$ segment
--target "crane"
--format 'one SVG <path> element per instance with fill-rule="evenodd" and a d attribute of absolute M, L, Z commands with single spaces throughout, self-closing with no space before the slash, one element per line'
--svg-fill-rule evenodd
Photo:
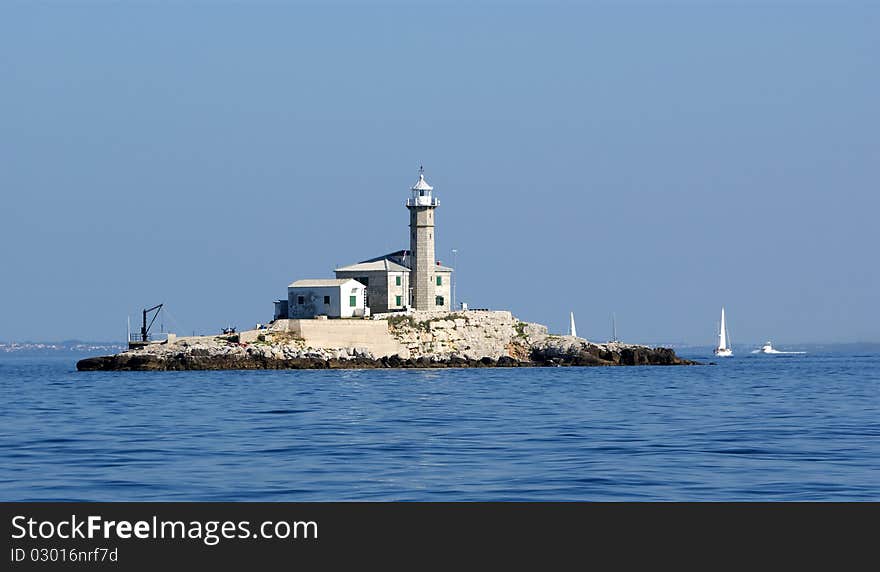
<path fill-rule="evenodd" d="M 164 304 L 161 303 L 150 308 L 143 310 L 143 319 L 141 331 L 141 339 L 144 343 L 148 342 L 149 336 L 149 331 L 156 319 Z M 147 324 L 147 318 L 149 313 L 155 311 L 149 324 Z"/>

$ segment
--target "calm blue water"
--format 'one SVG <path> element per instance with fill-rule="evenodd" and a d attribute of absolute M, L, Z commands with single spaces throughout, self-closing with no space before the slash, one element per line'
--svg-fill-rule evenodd
<path fill-rule="evenodd" d="M 572 368 L 393 371 L 263 371 L 257 372 L 77 373 L 74 358 L 0 357 L 0 500 L 702 500 L 880 500 L 880 355 L 830 355 L 746 356 L 720 361 L 718 366 L 655 368 Z"/>

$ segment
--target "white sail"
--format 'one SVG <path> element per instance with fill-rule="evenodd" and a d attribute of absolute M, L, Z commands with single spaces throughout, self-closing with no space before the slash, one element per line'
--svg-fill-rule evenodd
<path fill-rule="evenodd" d="M 577 335 L 576 329 L 575 320 L 573 312 L 571 312 L 570 315 L 570 328 L 569 335 L 574 336 L 576 337 Z"/>
<path fill-rule="evenodd" d="M 719 339 L 718 346 L 713 353 L 719 357 L 729 357 L 733 355 L 730 345 L 730 337 L 727 330 L 724 308 L 722 306 L 721 315 L 721 320 L 719 330 Z"/>
<path fill-rule="evenodd" d="M 724 350 L 728 349 L 727 342 L 726 328 L 724 308 L 722 308 L 721 313 L 721 320 L 719 336 L 719 341 L 718 350 Z"/>

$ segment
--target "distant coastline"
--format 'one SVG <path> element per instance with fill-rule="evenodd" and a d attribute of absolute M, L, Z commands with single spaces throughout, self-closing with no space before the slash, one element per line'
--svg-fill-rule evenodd
<path fill-rule="evenodd" d="M 123 351 L 127 348 L 126 344 L 118 342 L 103 342 L 68 340 L 69 341 L 52 342 L 42 341 L 0 342 L 0 354 L 32 354 L 89 353 L 93 353 L 113 351 Z"/>

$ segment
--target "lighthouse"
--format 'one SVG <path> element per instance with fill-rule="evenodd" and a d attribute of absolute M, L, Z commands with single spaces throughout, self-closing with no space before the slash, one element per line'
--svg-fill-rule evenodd
<path fill-rule="evenodd" d="M 437 289 L 443 277 L 435 273 L 435 227 L 434 212 L 440 201 L 433 196 L 433 187 L 429 185 L 424 176 L 424 169 L 420 167 L 418 180 L 411 188 L 411 195 L 405 204 L 410 213 L 410 245 L 411 259 L 410 266 L 411 306 L 417 310 L 449 310 L 449 303 L 445 296 L 437 295 Z"/>

